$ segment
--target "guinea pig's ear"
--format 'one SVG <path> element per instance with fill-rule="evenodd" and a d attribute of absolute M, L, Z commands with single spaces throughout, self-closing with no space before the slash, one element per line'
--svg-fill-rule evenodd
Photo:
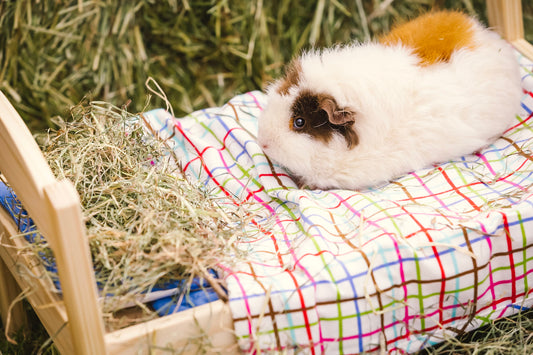
<path fill-rule="evenodd" d="M 335 101 L 335 100 L 329 97 L 323 97 L 319 99 L 319 108 L 323 110 L 327 113 L 329 121 L 335 125 L 347 125 L 355 122 L 356 112 L 339 107 Z"/>

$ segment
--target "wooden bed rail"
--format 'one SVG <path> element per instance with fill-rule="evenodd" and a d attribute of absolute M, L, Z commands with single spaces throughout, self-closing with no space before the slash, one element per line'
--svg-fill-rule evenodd
<path fill-rule="evenodd" d="M 96 283 L 82 216 L 79 197 L 71 183 L 67 181 L 56 181 L 43 155 L 33 137 L 21 118 L 5 96 L 0 91 L 0 171 L 5 176 L 41 232 L 47 239 L 54 253 L 69 325 L 76 354 L 106 354 L 104 339 L 104 328 L 101 312 L 98 305 Z"/>

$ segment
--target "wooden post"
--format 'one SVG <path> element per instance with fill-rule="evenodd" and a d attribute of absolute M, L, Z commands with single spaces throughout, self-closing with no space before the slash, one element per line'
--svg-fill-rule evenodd
<path fill-rule="evenodd" d="M 522 13 L 521 0 L 487 0 L 487 13 L 490 26 L 494 27 L 504 38 L 511 42 L 518 39 L 524 38 L 523 17 Z"/>
<path fill-rule="evenodd" d="M 18 297 L 21 292 L 20 288 L 2 259 L 0 257 L 0 313 L 3 325 L 9 334 L 11 334 L 22 327 L 27 325 L 27 318 L 23 307 L 22 302 L 18 302 L 12 306 L 11 310 L 9 309 L 11 306 L 13 301 Z M 7 323 L 8 315 L 10 319 L 9 324 Z"/>
<path fill-rule="evenodd" d="M 44 202 L 42 187 L 55 181 L 53 174 L 31 133 L 20 116 L 1 91 L 0 94 L 0 147 L 0 160 L 4 168 L 1 172 L 10 184 L 43 235 L 50 235 L 48 228 L 49 213 Z"/>
<path fill-rule="evenodd" d="M 97 299 L 96 281 L 82 217 L 79 197 L 72 184 L 67 180 L 63 180 L 45 187 L 44 191 L 51 216 L 51 228 L 54 237 L 48 241 L 55 240 L 52 244 L 71 332 L 75 350 L 77 355 L 107 354 L 104 336 L 104 326 Z"/>
<path fill-rule="evenodd" d="M 497 31 L 518 50 L 527 57 L 533 61 L 533 46 L 525 40 L 524 35 L 523 17 L 521 0 L 487 0 L 487 13 L 490 27 L 492 27 Z"/>

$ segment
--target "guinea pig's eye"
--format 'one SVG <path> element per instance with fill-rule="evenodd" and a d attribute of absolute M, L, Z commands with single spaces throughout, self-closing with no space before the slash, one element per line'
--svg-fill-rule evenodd
<path fill-rule="evenodd" d="M 300 118 L 295 118 L 293 121 L 293 126 L 295 129 L 299 129 L 303 128 L 305 124 L 305 120 L 304 119 L 299 117 Z"/>

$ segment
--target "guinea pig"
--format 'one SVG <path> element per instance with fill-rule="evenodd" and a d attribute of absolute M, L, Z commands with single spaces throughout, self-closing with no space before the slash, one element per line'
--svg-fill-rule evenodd
<path fill-rule="evenodd" d="M 512 47 L 497 34 L 486 28 L 475 19 L 459 12 L 442 11 L 428 13 L 396 27 L 388 34 L 374 42 L 349 44 L 321 50 L 311 50 L 292 60 L 286 68 L 284 76 L 267 87 L 267 101 L 258 121 L 258 142 L 267 156 L 287 169 L 301 184 L 320 189 L 362 189 L 389 181 L 409 172 L 474 152 L 488 145 L 510 127 L 518 110 L 522 94 L 518 62 Z"/>

